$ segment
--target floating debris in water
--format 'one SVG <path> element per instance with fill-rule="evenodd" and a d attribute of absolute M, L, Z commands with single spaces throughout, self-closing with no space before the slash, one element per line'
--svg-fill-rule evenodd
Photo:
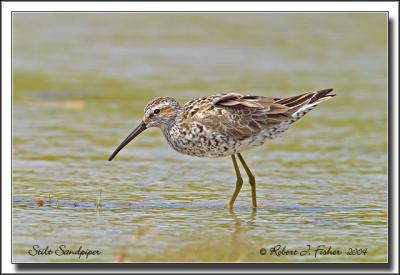
<path fill-rule="evenodd" d="M 36 203 L 38 207 L 42 207 L 44 205 L 44 201 L 43 198 L 37 198 Z"/>
<path fill-rule="evenodd" d="M 122 247 L 116 257 L 115 263 L 116 262 L 120 263 L 125 261 L 127 254 L 128 250 L 128 246 L 123 246 L 125 247 Z"/>
<path fill-rule="evenodd" d="M 124 202 L 119 202 L 117 203 L 121 206 L 127 206 L 128 207 L 132 205 L 132 203 L 128 201 L 122 201 Z"/>
<path fill-rule="evenodd" d="M 100 189 L 96 202 L 96 208 L 101 208 L 101 192 L 102 192 Z"/>
<path fill-rule="evenodd" d="M 52 201 L 51 194 L 48 195 L 49 199 L 49 206 L 51 206 Z"/>

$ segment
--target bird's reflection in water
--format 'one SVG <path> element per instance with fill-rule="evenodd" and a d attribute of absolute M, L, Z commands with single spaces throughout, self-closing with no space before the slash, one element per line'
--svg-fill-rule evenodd
<path fill-rule="evenodd" d="M 228 209 L 228 212 L 229 214 L 235 222 L 236 228 L 236 229 L 240 229 L 240 227 L 242 223 L 244 220 L 243 220 L 237 216 L 237 215 L 233 209 Z M 251 213 L 250 216 L 249 220 L 247 220 L 246 224 L 254 224 L 255 219 L 256 221 L 257 209 L 255 208 L 253 208 Z"/>
<path fill-rule="evenodd" d="M 234 249 L 231 249 L 230 254 L 230 259 L 236 259 L 236 261 L 240 261 L 240 259 L 245 258 L 248 253 L 249 253 L 248 248 L 248 241 L 246 232 L 252 229 L 252 225 L 253 225 L 256 219 L 257 209 L 253 208 L 248 220 L 240 217 L 236 214 L 234 210 L 228 208 L 228 213 L 233 220 L 234 224 L 234 229 L 231 235 L 231 244 L 234 244 Z"/>
<path fill-rule="evenodd" d="M 235 229 L 233 233 L 233 237 L 242 233 L 244 233 L 250 229 L 250 227 L 243 226 L 242 227 L 243 223 L 250 225 L 254 224 L 256 217 L 257 212 L 256 208 L 253 208 L 253 209 L 248 220 L 245 220 L 239 217 L 238 216 L 233 209 L 228 209 L 228 212 L 229 214 L 232 218 L 235 223 Z"/>

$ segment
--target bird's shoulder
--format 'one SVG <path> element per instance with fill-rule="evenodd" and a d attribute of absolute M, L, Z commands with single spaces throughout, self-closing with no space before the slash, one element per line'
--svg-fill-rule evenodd
<path fill-rule="evenodd" d="M 224 94 L 219 94 L 217 95 L 205 96 L 200 98 L 196 98 L 184 104 L 183 109 L 183 115 L 185 119 L 189 119 L 196 115 L 200 110 L 203 111 L 210 109 L 213 109 L 213 101 L 223 95 Z"/>

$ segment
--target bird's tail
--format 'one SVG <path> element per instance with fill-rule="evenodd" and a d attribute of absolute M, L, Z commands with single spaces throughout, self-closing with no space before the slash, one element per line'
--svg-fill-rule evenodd
<path fill-rule="evenodd" d="M 310 101 L 309 104 L 318 104 L 331 98 L 337 94 L 330 94 L 333 90 L 331 87 L 330 89 L 326 89 L 318 91 L 314 93 L 313 92 L 313 96 Z"/>
<path fill-rule="evenodd" d="M 285 106 L 289 108 L 289 112 L 294 119 L 296 120 L 302 117 L 316 106 L 322 102 L 332 98 L 336 94 L 330 94 L 334 89 L 325 89 L 315 92 L 307 93 L 292 97 L 286 98 L 281 99 L 275 102 Z"/>

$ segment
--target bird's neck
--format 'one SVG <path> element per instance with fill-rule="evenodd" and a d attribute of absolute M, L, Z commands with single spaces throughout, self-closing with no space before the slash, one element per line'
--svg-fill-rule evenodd
<path fill-rule="evenodd" d="M 183 117 L 183 108 L 179 106 L 180 107 L 176 110 L 174 115 L 170 117 L 168 123 L 162 124 L 160 128 L 165 133 L 169 132 L 171 128 L 178 126 L 180 124 L 181 124 Z"/>

